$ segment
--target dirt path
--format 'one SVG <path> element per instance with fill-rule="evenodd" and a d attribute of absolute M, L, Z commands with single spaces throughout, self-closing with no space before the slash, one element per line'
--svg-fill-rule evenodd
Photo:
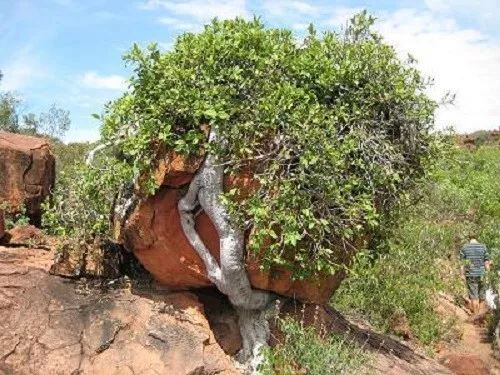
<path fill-rule="evenodd" d="M 448 347 L 439 353 L 440 360 L 457 373 L 461 375 L 500 375 L 500 362 L 494 356 L 491 341 L 488 337 L 487 333 L 487 329 L 484 322 L 473 323 L 469 321 L 470 316 L 465 309 L 455 304 L 447 297 L 441 295 L 440 304 L 443 309 L 453 313 L 458 321 L 458 326 L 462 335 L 460 340 L 452 346 Z"/>
<path fill-rule="evenodd" d="M 463 322 L 463 336 L 458 348 L 459 351 L 476 355 L 485 363 L 492 374 L 496 375 L 500 375 L 500 362 L 494 358 L 491 341 L 488 338 L 487 331 L 484 325 L 477 325 L 467 322 Z"/>

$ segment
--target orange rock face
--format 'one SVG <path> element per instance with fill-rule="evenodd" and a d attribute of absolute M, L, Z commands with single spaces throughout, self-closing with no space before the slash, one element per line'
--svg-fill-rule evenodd
<path fill-rule="evenodd" d="M 205 267 L 183 233 L 177 208 L 177 203 L 181 196 L 181 190 L 162 187 L 155 196 L 149 198 L 144 202 L 140 204 L 129 220 L 123 232 L 123 243 L 127 249 L 133 251 L 145 268 L 162 284 L 172 289 L 185 289 L 212 286 L 206 275 Z M 333 276 L 304 281 L 292 281 L 289 272 L 275 269 L 268 273 L 260 272 L 258 262 L 252 261 L 247 263 L 247 270 L 251 283 L 255 288 L 273 291 L 280 294 L 308 301 L 323 302 L 329 298 L 339 285 L 344 276 L 340 271 Z M 219 237 L 211 221 L 205 213 L 201 213 L 196 219 L 196 228 L 201 238 L 217 259 L 219 259 Z"/>
<path fill-rule="evenodd" d="M 122 232 L 122 240 L 127 249 L 133 251 L 143 265 L 161 283 L 173 289 L 184 289 L 210 286 L 211 283 L 206 276 L 205 268 L 200 259 L 185 237 L 181 227 L 179 214 L 177 208 L 177 202 L 180 197 L 180 191 L 176 189 L 161 188 L 155 196 L 150 197 L 144 202 L 139 205 L 128 221 L 126 226 Z M 201 237 L 205 240 L 213 235 L 214 231 L 210 219 L 203 213 L 198 216 L 196 227 Z"/>
<path fill-rule="evenodd" d="M 181 180 L 184 185 L 190 182 L 195 172 L 191 167 L 183 169 L 182 165 L 192 166 L 191 163 L 182 163 L 174 157 L 175 166 L 164 166 L 165 176 L 157 176 L 157 180 L 163 181 L 163 185 L 155 195 L 142 201 L 131 215 L 120 232 L 120 240 L 128 250 L 133 251 L 145 268 L 162 284 L 173 290 L 179 290 L 211 286 L 203 263 L 186 238 L 181 227 L 177 203 L 184 192 L 177 188 Z M 247 272 L 253 287 L 300 299 L 306 301 L 322 303 L 328 300 L 340 284 L 345 275 L 342 270 L 331 276 L 322 276 L 303 281 L 293 281 L 290 272 L 282 269 L 273 269 L 266 273 L 260 272 L 258 260 L 248 260 L 247 265 Z M 201 238 L 215 257 L 219 260 L 219 238 L 214 226 L 206 214 L 202 212 L 196 218 L 196 228 Z M 236 184 L 242 187 L 242 195 L 250 194 L 257 184 L 247 173 L 235 178 L 226 178 L 225 184 L 227 188 Z"/>
<path fill-rule="evenodd" d="M 46 140 L 33 137 L 3 132 L 0 132 L 0 203 L 7 203 L 10 210 L 17 211 L 24 205 L 27 214 L 35 225 L 39 225 L 41 217 L 41 204 L 49 194 L 55 180 L 55 159 Z"/>
<path fill-rule="evenodd" d="M 22 226 L 17 226 L 7 232 L 5 237 L 8 239 L 9 243 L 13 244 L 40 245 L 43 241 L 42 237 L 43 237 L 41 230 L 32 225 L 24 225 Z"/>

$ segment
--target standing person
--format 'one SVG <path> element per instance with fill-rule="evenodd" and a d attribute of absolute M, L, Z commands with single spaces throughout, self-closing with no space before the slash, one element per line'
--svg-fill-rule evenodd
<path fill-rule="evenodd" d="M 469 242 L 462 247 L 460 251 L 460 259 L 465 262 L 461 266 L 461 273 L 463 278 L 466 282 L 471 305 L 470 308 L 474 315 L 475 315 L 484 310 L 485 306 L 485 289 L 484 276 L 490 265 L 490 258 L 485 245 L 478 242 L 475 233 L 469 233 Z"/>

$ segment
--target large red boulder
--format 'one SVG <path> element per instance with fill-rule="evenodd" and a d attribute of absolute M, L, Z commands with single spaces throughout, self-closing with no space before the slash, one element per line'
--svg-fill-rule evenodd
<path fill-rule="evenodd" d="M 24 207 L 33 224 L 39 225 L 41 218 L 41 204 L 49 194 L 55 182 L 55 158 L 51 151 L 49 144 L 46 140 L 34 137 L 4 132 L 0 132 L 0 203 L 6 203 L 10 211 L 19 212 Z"/>
<path fill-rule="evenodd" d="M 177 155 L 169 158 L 173 164 L 162 168 L 163 173 L 157 174 L 157 182 L 162 185 L 155 195 L 142 200 L 116 234 L 119 239 L 129 251 L 133 251 L 145 268 L 162 284 L 173 290 L 179 290 L 211 286 L 203 263 L 186 238 L 181 227 L 177 203 L 186 190 L 180 188 L 189 183 L 199 165 L 199 161 L 188 160 L 183 164 Z M 268 272 L 261 272 L 258 259 L 247 259 L 247 272 L 253 287 L 300 299 L 306 301 L 322 303 L 328 300 L 340 284 L 345 275 L 342 269 L 332 276 L 322 275 L 303 281 L 293 280 L 289 271 L 275 267 Z M 196 228 L 201 238 L 215 257 L 219 260 L 219 237 L 209 217 L 203 212 L 196 217 Z M 248 193 L 255 187 L 255 181 L 246 173 L 235 179 L 226 178 L 225 184 L 227 188 L 236 184 Z"/>

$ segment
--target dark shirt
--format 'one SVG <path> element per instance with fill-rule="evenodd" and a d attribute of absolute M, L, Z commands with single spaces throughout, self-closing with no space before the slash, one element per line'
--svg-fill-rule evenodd
<path fill-rule="evenodd" d="M 473 242 L 465 244 L 461 249 L 460 252 L 460 259 L 466 261 L 466 276 L 475 277 L 484 275 L 485 271 L 485 261 L 489 261 L 490 259 L 485 245 L 478 242 Z"/>

